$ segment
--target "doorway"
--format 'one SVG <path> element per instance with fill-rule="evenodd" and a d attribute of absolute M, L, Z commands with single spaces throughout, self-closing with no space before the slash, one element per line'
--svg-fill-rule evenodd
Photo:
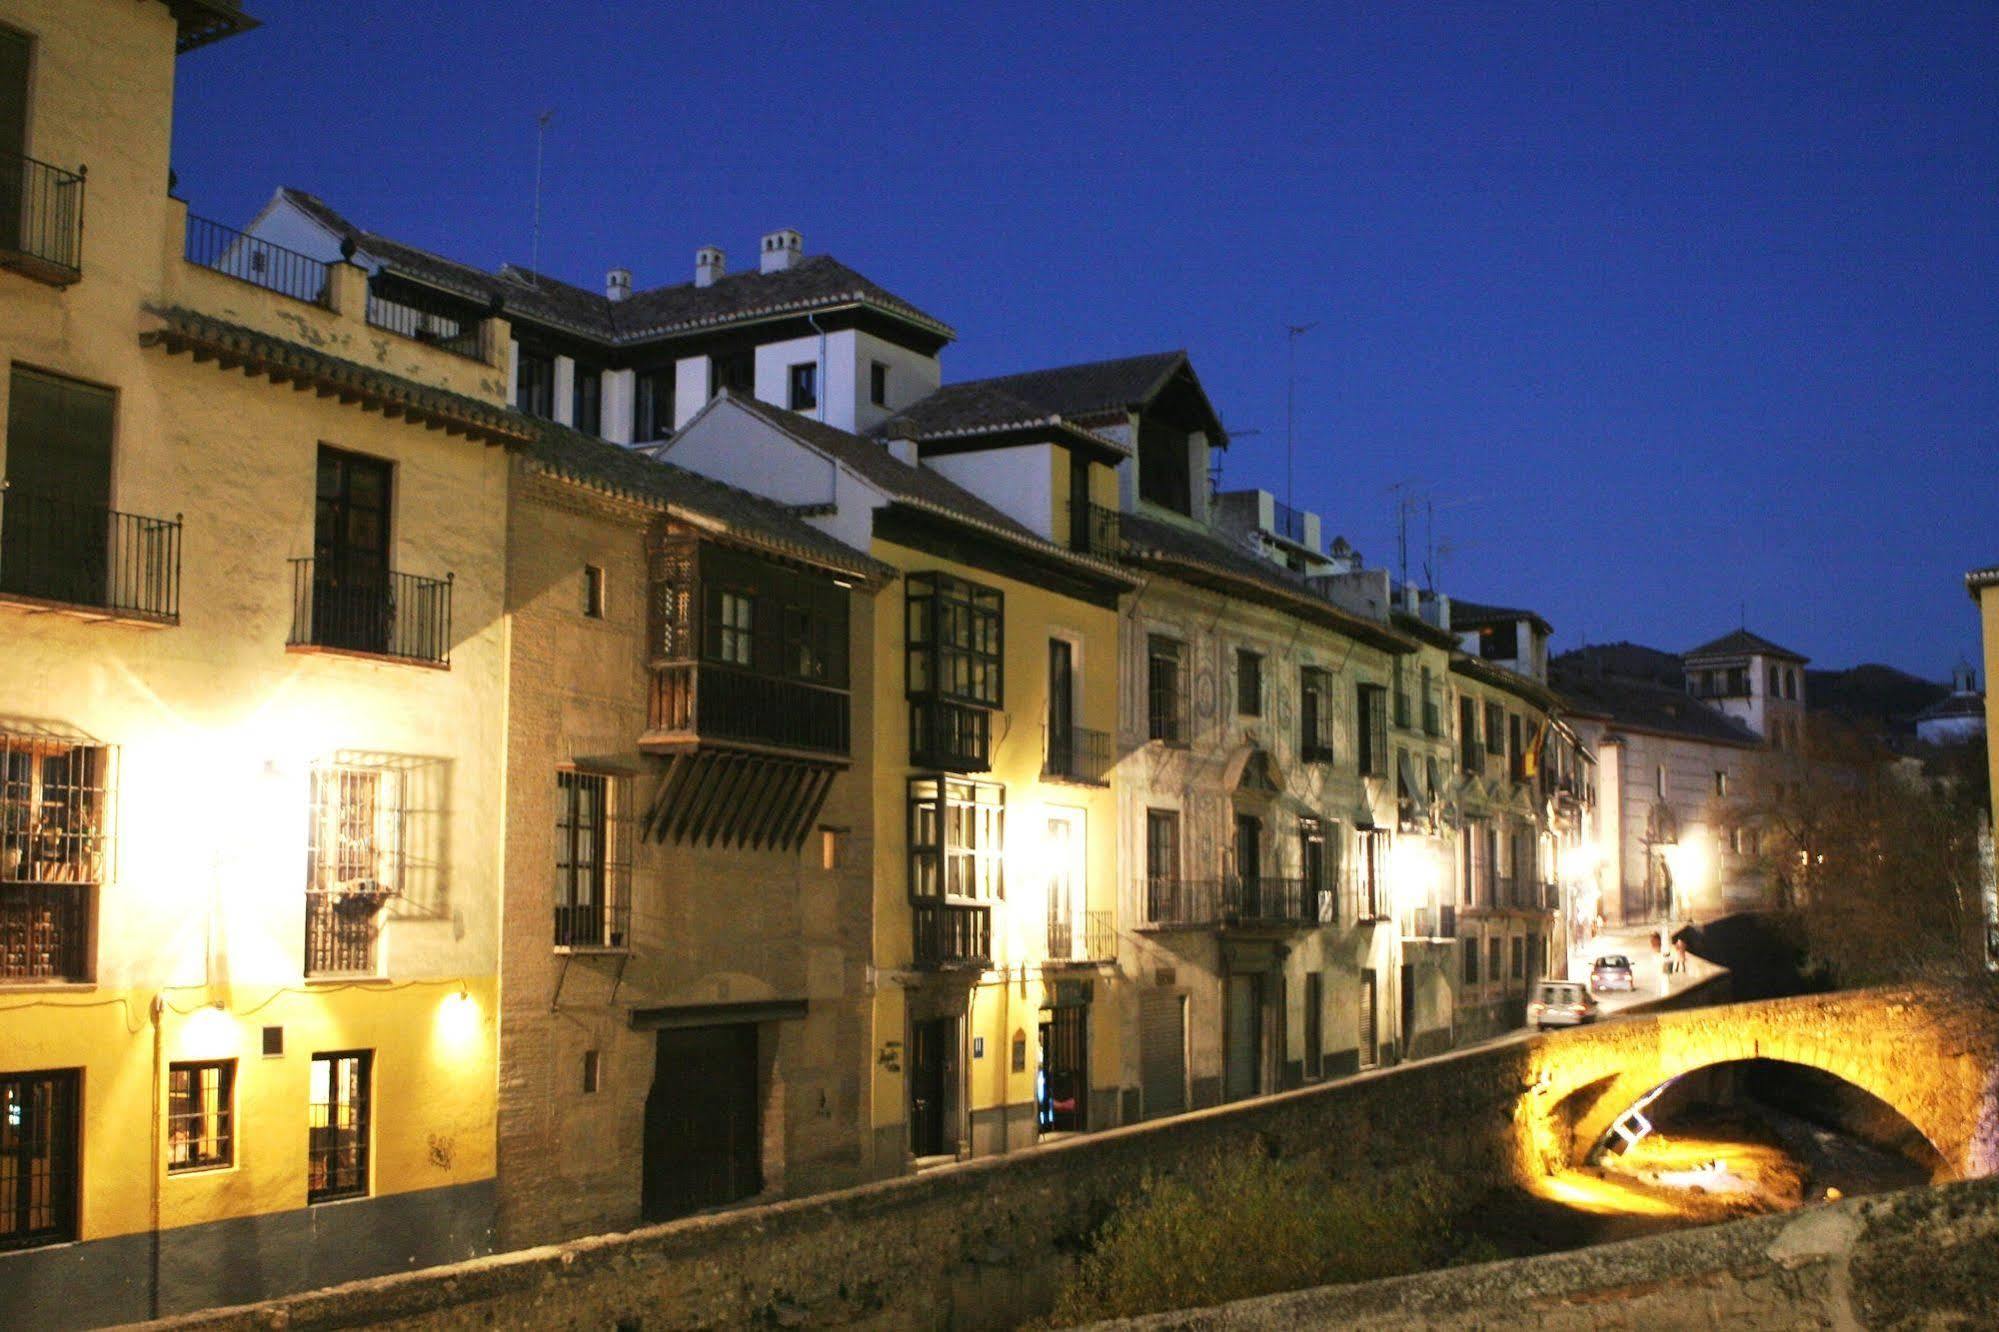
<path fill-rule="evenodd" d="M 1075 1005 L 1045 1010 L 1040 1023 L 1040 1062 L 1037 1083 L 1037 1118 L 1041 1133 L 1078 1132 L 1087 1128 L 1088 1068 L 1088 1005 Z"/>
<path fill-rule="evenodd" d="M 1379 1061 L 1378 996 L 1377 973 L 1372 969 L 1364 969 L 1361 973 L 1359 1012 L 1360 1025 L 1359 1038 L 1359 1060 L 1361 1068 L 1373 1068 Z"/>
<path fill-rule="evenodd" d="M 1263 1017 L 1265 977 L 1260 973 L 1232 974 L 1227 978 L 1224 1065 L 1224 1097 L 1229 1101 L 1258 1095 L 1263 1089 Z"/>
<path fill-rule="evenodd" d="M 389 567 L 392 467 L 387 461 L 320 446 L 318 458 L 312 598 L 312 644 L 378 654 L 389 647 L 393 614 Z"/>
<path fill-rule="evenodd" d="M 913 1020 L 910 1025 L 909 1060 L 909 1118 L 912 1154 L 920 1158 L 956 1153 L 956 1136 L 949 1131 L 949 1105 L 950 1071 L 958 1021 L 953 1017 Z"/>
<path fill-rule="evenodd" d="M 659 1030 L 654 1079 L 644 1110 L 642 1213 L 646 1222 L 660 1221 L 753 1196 L 763 1188 L 761 1169 L 762 1128 L 758 1087 L 758 1026 L 741 1024 Z"/>
<path fill-rule="evenodd" d="M 110 390 L 16 366 L 11 372 L 7 423 L 6 488 L 0 492 L 0 589 L 19 595 L 81 605 L 104 605 L 109 584 L 111 528 L 111 482 L 115 397 Z"/>

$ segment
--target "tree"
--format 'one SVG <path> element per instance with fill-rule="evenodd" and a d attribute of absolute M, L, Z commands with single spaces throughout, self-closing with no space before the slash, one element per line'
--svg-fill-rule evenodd
<path fill-rule="evenodd" d="M 1751 776 L 1737 814 L 1741 822 L 1759 830 L 1759 855 L 1778 890 L 1779 906 L 1791 913 L 1808 954 L 1844 985 L 1986 977 L 1986 926 L 1979 841 L 1985 810 L 1983 782 L 1966 776 L 1983 758 L 1951 755 L 1930 762 L 1898 755 L 1841 720 L 1811 716 L 1794 746 L 1767 754 Z"/>

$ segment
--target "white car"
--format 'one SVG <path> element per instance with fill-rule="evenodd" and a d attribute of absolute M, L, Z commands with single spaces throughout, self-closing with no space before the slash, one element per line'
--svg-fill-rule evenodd
<path fill-rule="evenodd" d="M 1578 1026 L 1596 1021 L 1599 1015 L 1599 1004 L 1585 985 L 1578 981 L 1539 981 L 1527 1007 L 1526 1018 L 1528 1024 L 1540 1030 L 1556 1026 Z"/>

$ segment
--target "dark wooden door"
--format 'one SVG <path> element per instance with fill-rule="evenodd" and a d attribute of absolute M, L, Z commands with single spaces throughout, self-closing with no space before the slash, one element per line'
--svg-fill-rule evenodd
<path fill-rule="evenodd" d="M 913 1021 L 910 1026 L 909 1069 L 911 1151 L 918 1157 L 941 1155 L 953 1149 L 947 1137 L 946 1098 L 950 1043 L 953 1038 L 955 1023 L 952 1018 Z"/>
<path fill-rule="evenodd" d="M 11 373 L 7 426 L 6 491 L 0 498 L 0 587 L 10 592 L 74 604 L 99 605 L 105 601 L 109 566 L 111 463 L 115 397 L 110 390 L 17 367 Z"/>
<path fill-rule="evenodd" d="M 1048 767 L 1053 773 L 1070 774 L 1074 772 L 1074 690 L 1073 645 L 1065 639 L 1049 639 L 1048 747 Z"/>
<path fill-rule="evenodd" d="M 1373 1067 L 1378 1062 L 1379 1048 L 1377 973 L 1370 968 L 1361 972 L 1361 989 L 1359 1005 L 1360 1030 L 1359 1035 L 1359 1060 L 1363 1068 Z"/>
<path fill-rule="evenodd" d="M 1081 1131 L 1087 1127 L 1088 1070 L 1087 1043 L 1089 1007 L 1072 1006 L 1048 1010 L 1040 1024 L 1041 1076 L 1038 1089 L 1039 1126 L 1043 1132 Z"/>
<path fill-rule="evenodd" d="M 0 1251 L 76 1239 L 78 1155 L 77 1073 L 65 1070 L 0 1076 Z"/>
<path fill-rule="evenodd" d="M 645 1107 L 642 1208 L 646 1221 L 663 1220 L 750 1197 L 761 1190 L 761 1122 L 758 1093 L 757 1027 L 751 1023 L 664 1030 L 658 1032 L 655 1075 Z"/>
<path fill-rule="evenodd" d="M 1262 914 L 1260 873 L 1261 859 L 1261 821 L 1253 816 L 1239 813 L 1235 819 L 1235 850 L 1236 870 L 1240 886 L 1237 901 L 1239 911 L 1246 917 L 1257 917 Z"/>
<path fill-rule="evenodd" d="M 1263 1090 L 1264 994 L 1262 974 L 1231 974 L 1227 979 L 1224 1042 L 1224 1097 L 1229 1101 L 1257 1095 Z"/>
<path fill-rule="evenodd" d="M 393 613 L 389 564 L 392 469 L 388 462 L 321 446 L 318 457 L 313 584 L 313 644 L 381 654 L 388 649 Z"/>

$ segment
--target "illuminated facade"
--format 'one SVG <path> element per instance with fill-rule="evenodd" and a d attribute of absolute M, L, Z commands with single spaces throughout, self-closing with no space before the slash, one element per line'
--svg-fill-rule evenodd
<path fill-rule="evenodd" d="M 6 0 L 0 13 L 0 186 L 12 192 L 0 253 L 6 488 L 0 500 L 0 1098 L 0 1323 L 116 1322 L 475 1254 L 491 1248 L 504 696 L 503 591 L 508 449 L 522 437 L 504 402 L 504 322 L 481 318 L 455 348 L 403 334 L 351 264 L 318 264 L 199 220 L 166 192 L 175 55 L 250 24 L 223 1 Z"/>

